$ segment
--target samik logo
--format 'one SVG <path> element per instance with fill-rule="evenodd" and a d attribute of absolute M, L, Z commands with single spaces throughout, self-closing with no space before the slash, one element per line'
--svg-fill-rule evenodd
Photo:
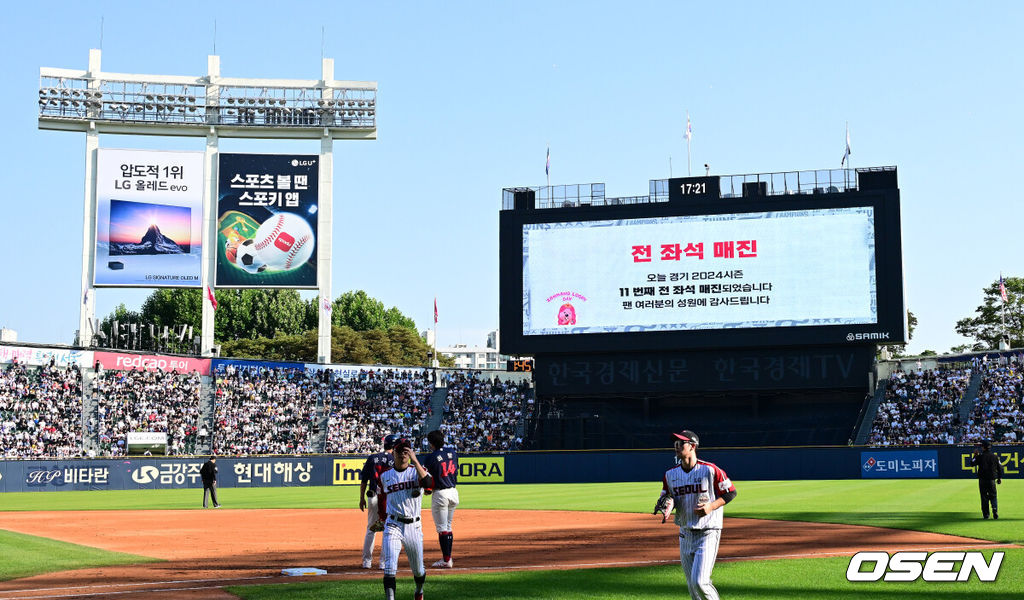
<path fill-rule="evenodd" d="M 131 477 L 134 482 L 141 484 L 146 484 L 151 483 L 159 478 L 159 470 L 156 466 L 147 465 L 133 471 Z"/>
<path fill-rule="evenodd" d="M 851 558 L 846 575 L 848 581 L 853 582 L 868 581 L 872 582 L 881 580 L 899 582 L 915 581 L 919 579 L 930 582 L 968 581 L 973 570 L 981 582 L 990 582 L 995 581 L 1005 553 L 1000 551 L 993 552 L 991 561 L 987 562 L 982 551 L 949 551 L 929 553 L 920 551 L 908 551 L 892 553 L 867 551 L 857 553 Z"/>
<path fill-rule="evenodd" d="M 890 332 L 881 332 L 879 333 L 849 333 L 846 337 L 847 342 L 848 341 L 877 340 L 890 340 Z"/>

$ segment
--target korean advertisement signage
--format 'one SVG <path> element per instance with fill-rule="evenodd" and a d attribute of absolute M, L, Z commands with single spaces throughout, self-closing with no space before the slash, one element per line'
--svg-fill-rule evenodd
<path fill-rule="evenodd" d="M 240 287 L 317 288 L 316 250 L 317 240 L 319 157 L 314 155 L 220 154 L 217 223 L 216 287 Z"/>
<path fill-rule="evenodd" d="M 94 254 L 94 285 L 99 286 L 124 287 L 200 287 L 202 246 L 203 188 L 204 172 L 203 153 L 114 149 L 100 149 L 98 153 L 96 185 L 97 203 L 96 226 L 96 246 Z"/>

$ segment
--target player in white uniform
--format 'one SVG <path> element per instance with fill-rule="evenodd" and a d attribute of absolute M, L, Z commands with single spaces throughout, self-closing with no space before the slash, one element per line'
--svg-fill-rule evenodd
<path fill-rule="evenodd" d="M 423 600 L 423 587 L 425 579 L 425 569 L 423 561 L 423 541 L 421 515 L 422 488 L 432 487 L 431 476 L 418 460 L 407 438 L 399 438 L 392 449 L 395 461 L 393 468 L 383 472 L 380 476 L 382 498 L 379 499 L 380 518 L 385 523 L 382 547 L 383 579 L 386 600 L 395 600 L 397 565 L 400 552 L 404 546 L 413 573 L 416 586 L 414 600 Z"/>
<path fill-rule="evenodd" d="M 685 430 L 680 433 L 673 433 L 675 452 L 680 464 L 665 472 L 662 495 L 664 504 L 662 523 L 666 522 L 671 509 L 676 506 L 675 522 L 679 527 L 681 564 L 692 600 L 719 600 L 719 595 L 711 579 L 711 573 L 717 556 L 723 523 L 723 506 L 735 498 L 737 494 L 735 487 L 722 469 L 712 463 L 698 460 L 696 453 L 700 438 L 691 431 Z"/>

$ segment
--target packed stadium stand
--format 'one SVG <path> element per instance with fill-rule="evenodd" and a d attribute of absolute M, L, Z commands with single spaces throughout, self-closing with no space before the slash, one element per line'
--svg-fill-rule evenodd
<path fill-rule="evenodd" d="M 520 449 L 523 443 L 523 431 L 521 427 L 524 411 L 529 411 L 533 404 L 529 386 L 524 382 L 503 381 L 471 373 L 453 373 L 447 379 L 447 400 L 441 429 L 446 433 L 446 439 L 456 440 L 460 450 L 466 452 L 500 452 Z"/>
<path fill-rule="evenodd" d="M 276 368 L 237 368 L 229 366 L 227 370 L 216 378 L 216 414 L 214 428 L 213 452 L 221 454 L 300 454 L 314 451 L 311 446 L 316 418 L 317 399 L 326 385 L 314 374 L 298 369 Z"/>
<path fill-rule="evenodd" d="M 430 401 L 434 386 L 428 375 L 400 370 L 379 370 L 375 371 L 361 371 L 358 376 L 351 379 L 335 379 L 330 387 L 328 428 L 326 453 L 361 453 L 366 454 L 381 451 L 381 439 L 390 433 L 401 432 L 412 435 L 421 432 L 425 419 L 432 414 Z"/>
<path fill-rule="evenodd" d="M 100 373 L 93 383 L 93 395 L 97 399 L 95 416 L 89 415 L 89 428 L 98 435 L 100 455 L 109 456 L 125 455 L 127 447 L 126 434 L 130 432 L 167 432 L 167 454 L 174 455 L 191 454 L 195 452 L 199 424 L 198 411 L 201 383 L 199 374 L 181 375 L 167 372 L 134 370 L 126 371 L 107 370 Z"/>
<path fill-rule="evenodd" d="M 7 458 L 34 458 L 43 457 L 64 458 L 82 455 L 82 378 L 78 367 L 63 369 L 52 364 L 40 367 L 26 367 L 15 362 L 5 366 L 0 373 L 0 456 Z"/>
<path fill-rule="evenodd" d="M 1024 386 L 1024 364 L 1014 361 L 1003 364 L 994 361 L 985 365 L 982 371 L 983 377 L 978 395 L 966 424 L 963 438 L 963 442 L 976 443 L 986 439 L 996 443 L 1002 442 L 1015 443 L 1024 439 L 1024 410 L 1022 410 L 1022 386 Z"/>
<path fill-rule="evenodd" d="M 872 430 L 868 442 L 871 446 L 897 446 L 931 444 L 955 444 L 958 440 L 962 425 L 959 414 L 971 377 L 971 369 L 946 369 L 942 370 L 895 371 L 889 379 L 884 398 L 873 420 Z"/>
<path fill-rule="evenodd" d="M 167 432 L 167 455 L 185 455 L 210 452 L 229 455 L 329 453 L 367 454 L 379 450 L 382 436 L 399 431 L 415 438 L 421 450 L 425 432 L 439 427 L 461 452 L 501 452 L 536 449 L 599 449 L 668 447 L 667 432 L 687 428 L 700 432 L 705 447 L 837 445 L 912 446 L 935 444 L 974 444 L 985 438 L 997 443 L 1020 442 L 1024 436 L 1024 353 L 949 357 L 926 365 L 892 362 L 872 394 L 865 388 L 667 394 L 629 397 L 537 397 L 528 377 L 484 372 L 358 366 L 342 375 L 329 369 L 224 366 L 211 377 L 153 371 L 26 365 L 17 361 L 0 366 L 0 449 L 4 458 L 119 456 L 126 453 L 126 434 L 136 431 Z"/>

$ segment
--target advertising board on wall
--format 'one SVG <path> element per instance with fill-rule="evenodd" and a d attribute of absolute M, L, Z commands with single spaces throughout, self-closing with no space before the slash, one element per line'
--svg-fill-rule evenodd
<path fill-rule="evenodd" d="M 117 149 L 99 149 L 97 163 L 96 190 L 97 201 L 94 282 L 96 286 L 180 287 L 199 287 L 201 274 L 204 165 L 202 152 L 185 152 Z"/>
<path fill-rule="evenodd" d="M 939 476 L 938 452 L 934 450 L 898 450 L 892 451 L 872 450 L 861 452 L 861 473 L 863 478 L 935 478 Z"/>
<path fill-rule="evenodd" d="M 75 364 L 80 368 L 92 366 L 93 362 L 93 351 L 88 351 L 71 349 L 45 348 L 11 345 L 0 345 L 0 363 L 9 363 L 15 360 L 23 364 L 35 366 L 49 365 L 52 359 L 56 366 L 64 368 Z"/>
<path fill-rule="evenodd" d="M 316 249 L 318 236 L 317 215 L 319 208 L 319 156 L 313 155 L 237 154 L 221 153 L 219 164 L 216 255 L 216 286 L 221 287 L 248 287 L 315 288 L 317 284 Z"/>
<path fill-rule="evenodd" d="M 191 357 L 132 354 L 115 352 L 98 352 L 94 353 L 95 359 L 104 369 L 121 370 L 140 370 L 170 372 L 185 374 L 196 371 L 201 375 L 209 375 L 211 359 L 199 359 Z"/>

